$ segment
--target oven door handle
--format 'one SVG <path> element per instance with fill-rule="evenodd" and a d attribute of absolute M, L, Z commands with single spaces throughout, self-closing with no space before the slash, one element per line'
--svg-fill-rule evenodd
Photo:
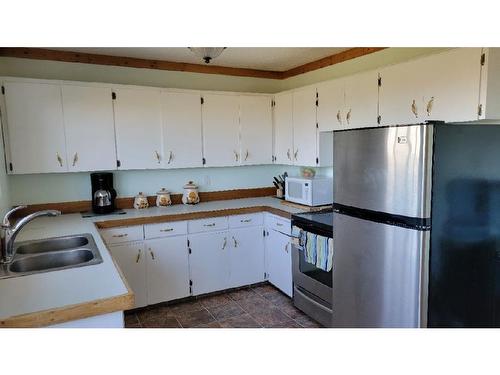
<path fill-rule="evenodd" d="M 331 311 L 333 310 L 329 309 L 318 302 L 314 300 L 305 294 L 296 287 L 294 288 L 294 292 L 300 294 L 301 296 L 302 297 L 306 299 L 316 307 L 330 314 L 333 312 Z"/>

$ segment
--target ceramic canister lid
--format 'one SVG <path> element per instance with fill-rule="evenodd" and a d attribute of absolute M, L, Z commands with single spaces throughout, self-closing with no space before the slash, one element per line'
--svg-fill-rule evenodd
<path fill-rule="evenodd" d="M 190 181 L 182 188 L 187 189 L 197 189 L 198 187 L 197 185 L 192 182 L 194 181 Z"/>
<path fill-rule="evenodd" d="M 160 188 L 162 189 L 155 194 L 166 194 L 170 192 L 164 188 Z"/>

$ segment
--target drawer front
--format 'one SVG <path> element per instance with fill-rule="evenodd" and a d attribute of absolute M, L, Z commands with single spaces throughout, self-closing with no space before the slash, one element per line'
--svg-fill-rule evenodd
<path fill-rule="evenodd" d="M 229 227 L 232 228 L 242 227 L 255 226 L 262 226 L 264 221 L 262 213 L 251 213 L 253 214 L 239 215 L 235 215 L 229 216 Z"/>
<path fill-rule="evenodd" d="M 170 222 L 155 224 L 144 225 L 144 235 L 145 239 L 159 238 L 179 235 L 183 235 L 187 234 L 187 221 L 176 221 L 174 222 Z"/>
<path fill-rule="evenodd" d="M 218 231 L 228 229 L 228 216 L 222 217 L 216 217 L 204 219 L 196 220 L 189 221 L 188 226 L 189 233 L 195 233 L 211 231 Z"/>
<path fill-rule="evenodd" d="M 144 239 L 143 225 L 138 226 L 134 226 L 113 228 L 100 230 L 100 232 L 106 244 L 110 245 L 134 241 L 140 241 Z"/>
<path fill-rule="evenodd" d="M 273 229 L 286 234 L 291 234 L 291 221 L 287 219 L 274 215 L 270 214 L 269 213 L 266 217 L 266 227 L 268 230 Z"/>

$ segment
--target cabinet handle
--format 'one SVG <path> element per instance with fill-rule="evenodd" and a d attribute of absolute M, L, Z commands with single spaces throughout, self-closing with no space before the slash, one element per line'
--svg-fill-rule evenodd
<path fill-rule="evenodd" d="M 342 124 L 341 113 L 341 112 L 339 109 L 336 116 L 339 123 L 340 124 Z"/>
<path fill-rule="evenodd" d="M 244 219 L 239 221 L 242 223 L 248 223 L 252 221 L 252 219 Z"/>
<path fill-rule="evenodd" d="M 290 243 L 289 242 L 287 243 L 286 244 L 284 248 L 284 250 L 287 254 L 289 252 L 288 248 Z"/>
<path fill-rule="evenodd" d="M 431 113 L 433 108 L 434 97 L 432 96 L 428 103 L 426 109 L 428 117 Z"/>
<path fill-rule="evenodd" d="M 234 150 L 233 150 L 235 157 L 235 161 L 238 161 L 239 160 L 239 156 L 237 152 Z"/>
<path fill-rule="evenodd" d="M 290 151 L 290 149 L 288 149 L 287 152 L 287 156 L 289 160 L 291 160 Z"/>
<path fill-rule="evenodd" d="M 235 248 L 238 247 L 238 242 L 233 235 L 232 238 L 234 242 L 234 246 Z"/>
<path fill-rule="evenodd" d="M 126 233 L 125 234 L 121 234 L 113 235 L 111 236 L 115 238 L 121 238 L 126 237 L 129 235 Z"/>
<path fill-rule="evenodd" d="M 78 154 L 77 152 L 74 154 L 72 166 L 74 167 L 78 161 Z"/>
<path fill-rule="evenodd" d="M 58 162 L 61 168 L 63 166 L 63 162 L 61 157 L 59 153 L 57 151 L 56 153 L 56 157 Z"/>
<path fill-rule="evenodd" d="M 225 237 L 223 242 L 222 249 L 223 251 L 226 247 L 227 243 L 227 238 Z"/>
<path fill-rule="evenodd" d="M 284 225 L 281 223 L 276 223 L 276 226 L 281 227 Z"/>
<path fill-rule="evenodd" d="M 160 232 L 170 232 L 174 230 L 173 228 L 168 228 L 164 229 L 161 229 Z"/>
<path fill-rule="evenodd" d="M 416 118 L 418 118 L 418 109 L 416 103 L 416 102 L 414 99 L 411 106 L 411 111 L 412 111 Z"/>
<path fill-rule="evenodd" d="M 155 257 L 153 252 L 150 247 L 149 250 L 152 260 L 155 260 Z"/>
<path fill-rule="evenodd" d="M 247 148 L 244 160 L 246 161 L 247 160 L 249 156 L 249 152 Z"/>
<path fill-rule="evenodd" d="M 212 224 L 204 224 L 205 227 L 213 227 L 217 224 L 214 223 L 210 223 Z"/>
<path fill-rule="evenodd" d="M 136 263 L 139 263 L 141 255 L 141 249 L 139 249 L 138 252 L 136 259 Z"/>
<path fill-rule="evenodd" d="M 155 150 L 155 155 L 158 163 L 159 165 L 161 161 L 161 157 L 158 151 Z"/>
<path fill-rule="evenodd" d="M 173 159 L 173 153 L 171 150 L 169 153 L 169 156 L 167 164 L 170 164 Z"/>
<path fill-rule="evenodd" d="M 294 154 L 294 157 L 297 162 L 298 159 L 297 158 L 299 150 L 297 148 Z"/>
<path fill-rule="evenodd" d="M 351 113 L 351 109 L 350 108 L 346 115 L 346 120 L 347 124 L 350 124 Z"/>

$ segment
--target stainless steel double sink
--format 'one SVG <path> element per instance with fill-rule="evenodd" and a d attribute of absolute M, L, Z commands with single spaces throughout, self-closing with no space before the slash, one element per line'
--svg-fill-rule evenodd
<path fill-rule="evenodd" d="M 20 242 L 15 244 L 15 255 L 12 263 L 0 265 L 0 279 L 23 276 L 31 274 L 53 271 L 99 264 L 103 261 L 92 235 L 88 233 L 75 235 L 51 238 L 47 239 Z"/>

